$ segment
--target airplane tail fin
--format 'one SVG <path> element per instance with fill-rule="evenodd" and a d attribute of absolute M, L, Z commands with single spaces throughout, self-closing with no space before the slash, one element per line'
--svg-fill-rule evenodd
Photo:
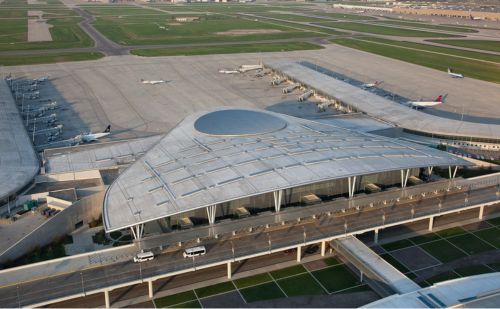
<path fill-rule="evenodd" d="M 110 133 L 111 128 L 111 124 L 110 126 L 109 124 L 103 132 L 104 133 Z"/>
<path fill-rule="evenodd" d="M 446 99 L 448 95 L 449 94 L 446 94 L 442 96 L 441 102 L 444 103 L 445 103 Z"/>
<path fill-rule="evenodd" d="M 449 68 L 447 69 L 448 73 L 451 73 L 451 69 Z"/>
<path fill-rule="evenodd" d="M 439 102 L 444 103 L 448 94 L 443 94 L 445 95 L 439 95 L 435 100 L 435 102 Z"/>

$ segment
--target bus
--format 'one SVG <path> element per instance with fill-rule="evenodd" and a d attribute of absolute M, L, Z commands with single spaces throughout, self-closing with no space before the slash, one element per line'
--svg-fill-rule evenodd
<path fill-rule="evenodd" d="M 149 251 L 145 251 L 145 252 L 138 253 L 135 257 L 134 255 L 134 262 L 142 262 L 149 261 L 154 259 L 154 255 L 153 252 Z"/>
<path fill-rule="evenodd" d="M 183 254 L 184 258 L 198 256 L 206 254 L 206 248 L 203 246 L 196 246 L 198 247 L 186 248 Z"/>

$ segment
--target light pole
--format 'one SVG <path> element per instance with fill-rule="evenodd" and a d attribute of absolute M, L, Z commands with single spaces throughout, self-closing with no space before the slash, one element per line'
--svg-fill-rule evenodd
<path fill-rule="evenodd" d="M 469 200 L 468 197 L 468 193 L 465 193 L 465 197 L 464 202 L 465 206 L 467 206 Z"/>
<path fill-rule="evenodd" d="M 345 221 L 344 224 L 344 231 L 346 235 L 347 233 L 347 227 L 348 229 L 347 221 Z"/>
<path fill-rule="evenodd" d="M 442 203 L 441 199 L 438 198 L 439 203 L 438 204 L 438 213 L 440 213 L 442 208 Z"/>
<path fill-rule="evenodd" d="M 415 210 L 414 207 L 412 207 L 411 212 L 411 218 L 413 219 L 415 214 Z"/>
<path fill-rule="evenodd" d="M 233 257 L 233 261 L 235 258 L 235 253 L 234 244 L 232 240 L 231 241 L 231 248 Z"/>
<path fill-rule="evenodd" d="M 385 224 L 386 217 L 384 212 L 383 214 L 382 217 L 382 226 L 386 225 Z"/>
<path fill-rule="evenodd" d="M 21 308 L 21 302 L 20 297 L 19 286 L 18 284 L 16 290 L 18 302 L 18 307 Z"/>
<path fill-rule="evenodd" d="M 306 230 L 304 225 L 303 228 L 303 240 L 305 246 L 306 240 Z"/>
<path fill-rule="evenodd" d="M 269 253 L 271 250 L 271 237 L 269 233 L 267 234 L 268 236 L 268 241 L 269 249 Z"/>
<path fill-rule="evenodd" d="M 140 278 L 141 282 L 143 282 L 142 269 L 141 263 L 140 262 L 138 263 L 139 267 Z"/>
<path fill-rule="evenodd" d="M 82 293 L 85 295 L 84 283 L 83 274 L 84 273 L 80 272 L 81 279 Z"/>

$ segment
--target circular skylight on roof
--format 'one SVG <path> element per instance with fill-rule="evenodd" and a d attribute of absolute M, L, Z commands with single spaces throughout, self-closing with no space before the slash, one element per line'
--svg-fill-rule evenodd
<path fill-rule="evenodd" d="M 274 132 L 285 128 L 287 124 L 283 119 L 276 117 L 270 114 L 258 111 L 238 109 L 230 109 L 226 110 L 222 110 L 209 113 L 202 116 L 195 121 L 194 126 L 197 131 L 210 135 L 231 136 L 254 135 Z"/>

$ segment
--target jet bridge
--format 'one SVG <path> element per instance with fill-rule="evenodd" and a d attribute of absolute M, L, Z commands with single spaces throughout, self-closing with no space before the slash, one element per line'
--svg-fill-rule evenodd
<path fill-rule="evenodd" d="M 331 247 L 335 249 L 341 255 L 353 266 L 360 271 L 362 279 L 367 278 L 372 288 L 380 295 L 384 297 L 395 293 L 400 294 L 409 293 L 420 289 L 420 286 L 414 282 L 390 264 L 382 258 L 354 236 L 349 236 L 344 238 L 336 239 L 331 242 Z"/>

